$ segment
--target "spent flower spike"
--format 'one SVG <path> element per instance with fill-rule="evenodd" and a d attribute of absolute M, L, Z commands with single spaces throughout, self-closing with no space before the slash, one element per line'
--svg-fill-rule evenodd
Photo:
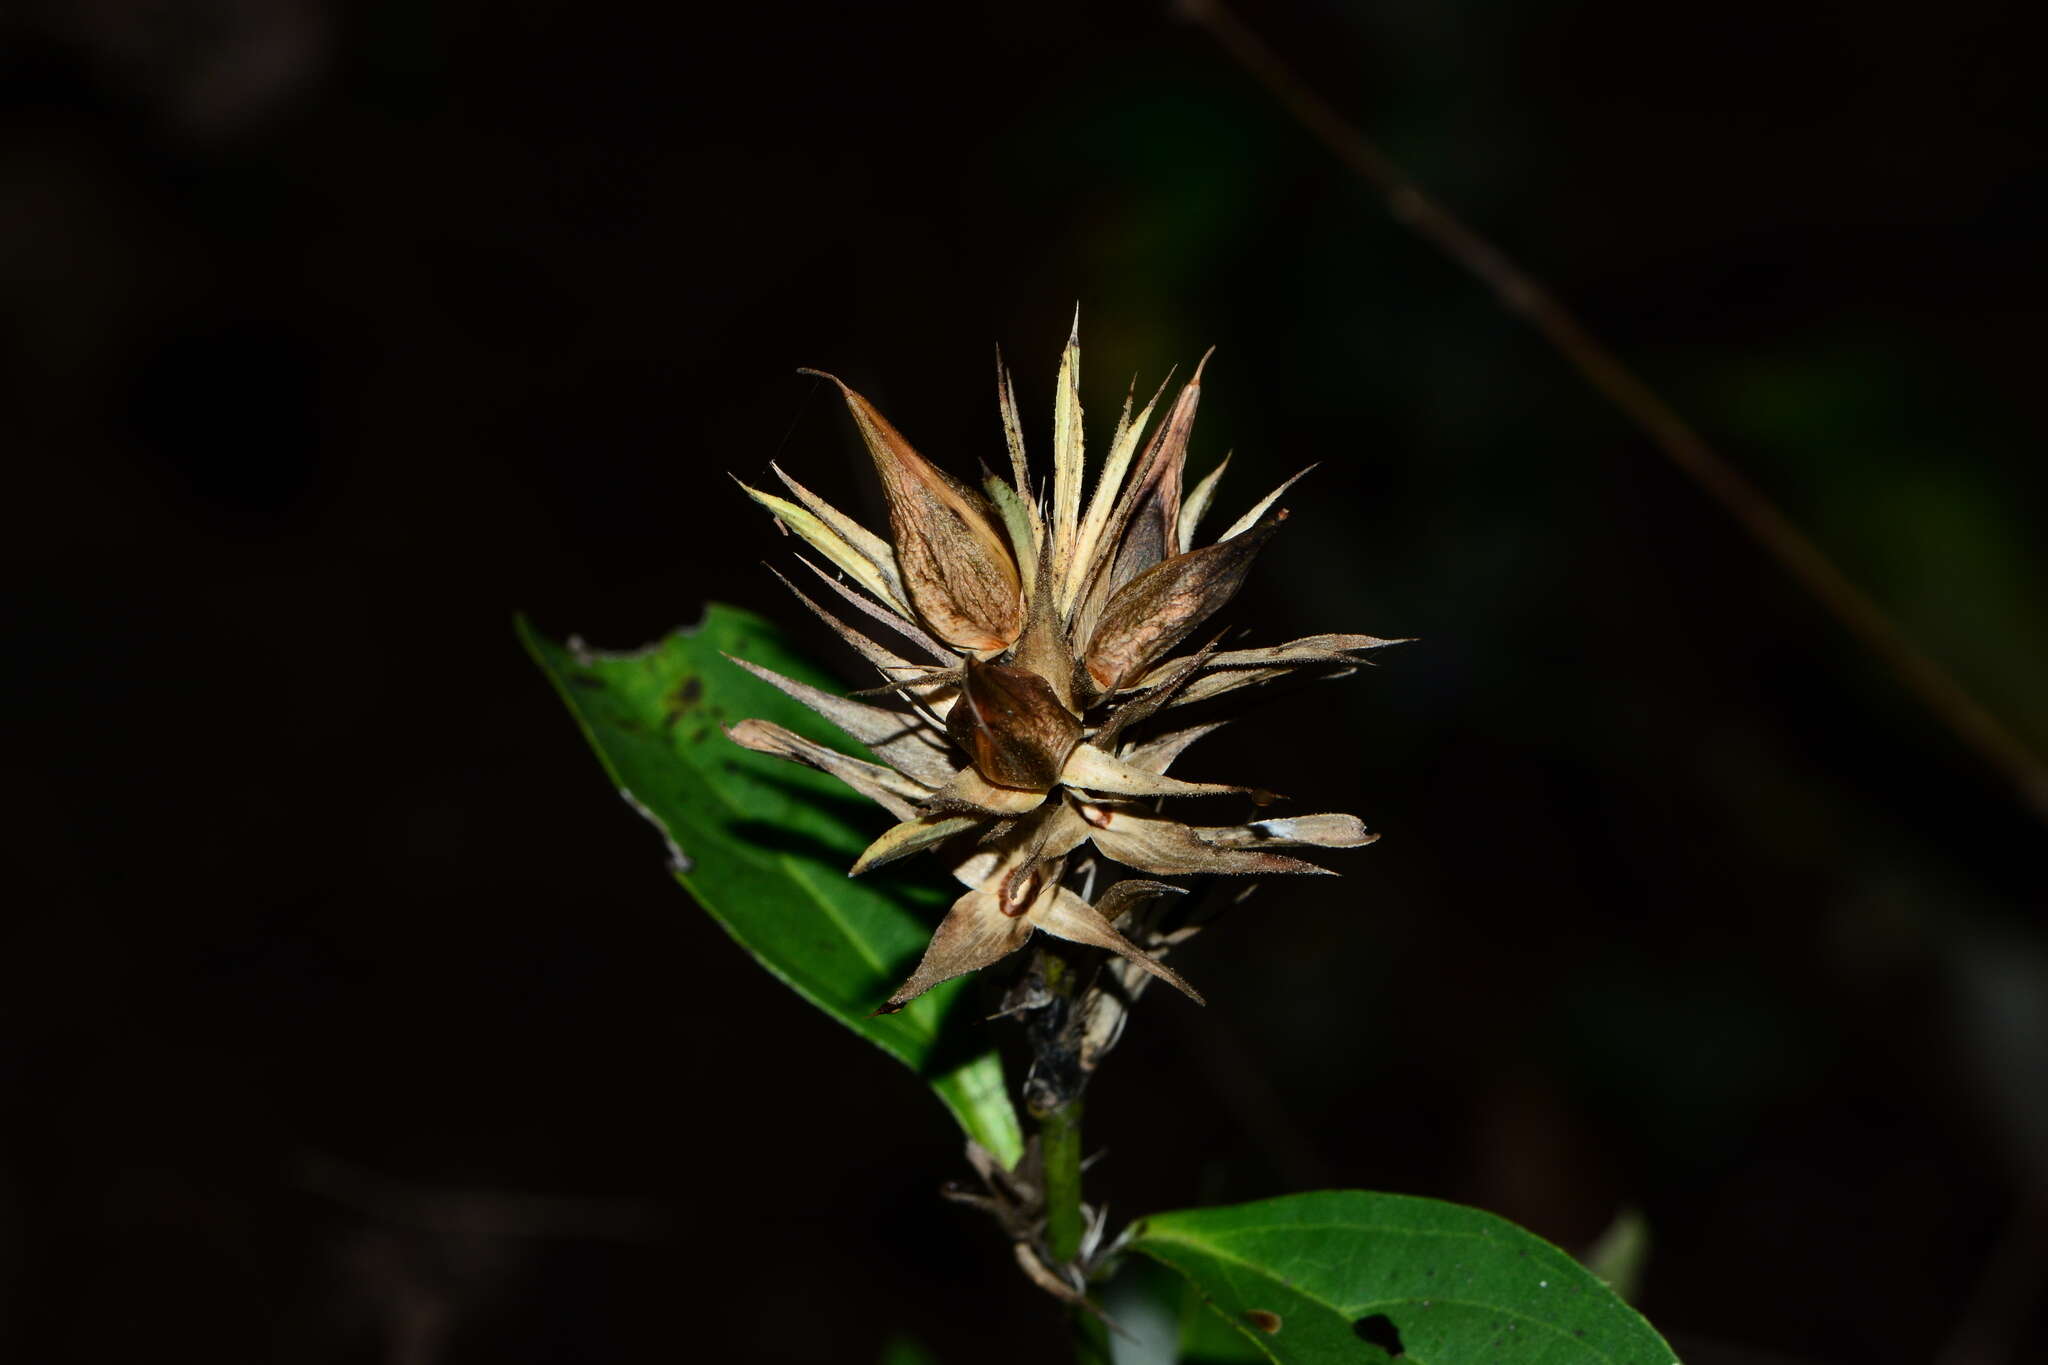
<path fill-rule="evenodd" d="M 1221 479 L 1222 465 L 1184 497 L 1183 474 L 1207 356 L 1155 423 L 1164 389 L 1134 415 L 1128 398 L 1087 500 L 1077 330 L 1068 339 L 1057 378 L 1050 497 L 1033 490 L 1011 379 L 998 361 L 998 396 L 1012 479 L 985 472 L 978 489 L 928 462 L 866 399 L 832 376 L 805 370 L 837 385 L 872 458 L 889 508 L 889 538 L 872 533 L 775 467 L 788 496 L 744 489 L 838 572 L 804 561 L 842 600 L 899 638 L 894 648 L 853 627 L 791 584 L 793 593 L 882 674 L 882 687 L 838 698 L 740 659 L 735 661 L 842 728 L 879 761 L 858 760 L 759 719 L 729 728 L 736 743 L 827 771 L 898 818 L 853 864 L 854 875 L 925 849 L 941 851 L 964 890 L 940 924 L 915 971 L 880 1009 L 890 1013 L 938 983 L 1000 961 L 1038 932 L 1107 950 L 1200 1001 L 1193 987 L 1127 936 L 1136 909 L 1178 887 L 1141 877 L 1116 882 L 1091 903 L 1075 886 L 1096 884 L 1094 857 L 1152 876 L 1318 874 L 1328 870 L 1275 849 L 1358 847 L 1376 839 L 1354 815 L 1316 814 L 1197 826 L 1163 813 L 1163 801 L 1236 793 L 1264 806 L 1277 798 L 1254 787 L 1179 780 L 1165 771 L 1189 745 L 1219 725 L 1182 709 L 1303 672 L 1330 677 L 1353 671 L 1364 653 L 1397 642 L 1361 634 L 1322 634 L 1262 648 L 1219 650 L 1217 640 L 1176 655 L 1238 592 L 1259 550 L 1289 516 L 1276 489 L 1205 546 L 1191 543 Z"/>

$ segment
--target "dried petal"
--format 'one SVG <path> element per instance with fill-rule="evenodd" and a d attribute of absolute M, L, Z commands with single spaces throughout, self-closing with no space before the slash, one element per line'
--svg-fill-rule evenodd
<path fill-rule="evenodd" d="M 1014 490 L 1027 502 L 1035 506 L 1030 483 L 1028 465 L 1012 380 L 998 347 L 996 354 L 999 408 L 1012 468 Z"/>
<path fill-rule="evenodd" d="M 1314 469 L 1316 465 L 1310 465 L 1289 478 L 1256 504 L 1218 537 L 1218 543 L 1236 538 L 1253 528 L 1280 497 L 1295 483 Z"/>
<path fill-rule="evenodd" d="M 1224 670 L 1211 673 L 1192 682 L 1169 700 L 1162 710 L 1192 704 L 1245 688 L 1294 677 L 1299 672 L 1314 669 L 1314 680 L 1324 680 L 1347 676 L 1357 671 L 1358 664 L 1348 661 L 1343 665 L 1302 663 L 1281 667 Z"/>
<path fill-rule="evenodd" d="M 1076 837 L 1060 832 L 1068 824 L 1080 823 L 1056 811 L 1039 819 L 1020 822 L 1018 832 L 1002 851 L 1000 860 L 976 886 L 958 899 L 936 933 L 915 973 L 879 1012 L 891 1012 L 935 984 L 992 963 L 1025 944 L 1031 931 L 1035 914 L 1050 898 L 1062 871 L 1058 858 Z"/>
<path fill-rule="evenodd" d="M 849 871 L 851 877 L 935 845 L 976 826 L 980 821 L 974 817 L 949 815 L 935 817 L 927 816 L 905 821 L 893 826 L 865 849 Z"/>
<path fill-rule="evenodd" d="M 912 817 L 928 795 L 925 789 L 889 768 L 853 758 L 802 737 L 778 725 L 757 719 L 747 719 L 727 728 L 726 734 L 742 747 L 803 763 L 832 775 L 901 818 Z"/>
<path fill-rule="evenodd" d="M 1036 510 L 1010 485 L 984 467 L 983 486 L 1003 526 L 1010 545 L 1014 550 L 1013 559 L 1021 568 L 1036 562 L 1039 537 Z M 1021 579 L 1028 608 L 1033 586 L 1030 575 L 1024 574 Z"/>
<path fill-rule="evenodd" d="M 996 897 L 989 890 L 975 889 L 958 898 L 938 928 L 914 972 L 876 1013 L 893 1013 L 918 996 L 942 982 L 992 964 L 1023 946 L 1032 932 L 1032 924 L 1024 917 L 1007 915 L 999 908 Z"/>
<path fill-rule="evenodd" d="M 959 700 L 948 715 L 948 735 L 986 779 L 1001 786 L 1036 792 L 1046 792 L 1060 777 L 1061 767 L 1081 736 L 1080 721 L 1061 704 L 1048 682 L 1029 670 L 968 659 Z"/>
<path fill-rule="evenodd" d="M 907 609 L 895 591 L 890 577 L 885 577 L 881 569 L 811 511 L 783 499 L 739 483 L 751 499 L 770 510 L 782 524 L 797 534 L 878 598 Z"/>
<path fill-rule="evenodd" d="M 902 687 L 905 694 L 940 717 L 951 703 L 951 685 L 944 680 L 933 682 L 927 681 L 932 671 L 929 667 L 912 663 L 851 628 L 827 611 L 778 573 L 785 585 L 800 602 L 893 682 L 891 687 Z"/>
<path fill-rule="evenodd" d="M 855 697 L 908 695 L 914 689 L 941 685 L 956 688 L 964 677 L 964 669 L 958 667 L 946 668 L 912 665 L 911 675 L 903 679 L 873 688 L 861 689 L 848 694 Z"/>
<path fill-rule="evenodd" d="M 941 639 L 963 651 L 997 651 L 1013 643 L 1023 624 L 1022 587 L 1017 565 L 993 509 L 983 495 L 932 466 L 861 396 L 831 375 L 820 375 L 838 385 L 876 465 L 889 506 L 896 559 L 904 587 L 919 615 Z"/>
<path fill-rule="evenodd" d="M 1164 382 L 1134 419 L 1130 413 L 1131 401 L 1127 396 L 1122 415 L 1077 538 L 1074 556 L 1061 583 L 1060 595 L 1061 611 L 1070 611 L 1077 597 L 1094 578 L 1100 548 L 1118 505 L 1124 479 L 1166 386 Z"/>
<path fill-rule="evenodd" d="M 1116 549 L 1107 585 L 1110 594 L 1145 570 L 1182 552 L 1179 534 L 1183 477 L 1188 443 L 1201 393 L 1201 374 L 1209 357 L 1205 355 L 1149 446 L 1135 480 L 1126 493 L 1124 509 L 1114 529 Z"/>
<path fill-rule="evenodd" d="M 1244 793 L 1250 790 L 1241 786 L 1187 782 L 1136 767 L 1090 744 L 1076 745 L 1059 774 L 1059 782 L 1064 786 L 1109 794 L 1154 797 Z M 1259 796 L 1271 799 L 1270 794 L 1260 792 Z"/>
<path fill-rule="evenodd" d="M 1411 641 L 1354 634 L 1325 634 L 1305 637 L 1278 645 L 1217 652 L 1203 663 L 1203 672 L 1229 668 L 1259 668 L 1275 666 L 1350 664 L 1358 661 L 1349 656 Z M 1154 670 L 1138 681 L 1140 686 L 1150 685 L 1165 678 L 1171 664 Z"/>
<path fill-rule="evenodd" d="M 1139 949 L 1108 923 L 1102 914 L 1072 891 L 1060 887 L 1054 895 L 1041 897 L 1028 916 L 1042 931 L 1057 937 L 1109 950 L 1180 990 L 1199 1004 L 1206 1004 L 1204 998 L 1179 975 Z"/>
<path fill-rule="evenodd" d="M 1328 874 L 1328 870 L 1295 858 L 1247 849 L 1225 849 L 1205 841 L 1194 829 L 1179 822 L 1134 811 L 1089 804 L 1081 812 L 1095 827 L 1093 843 L 1106 857 L 1154 875 L 1213 875 Z"/>
<path fill-rule="evenodd" d="M 978 849 L 955 866 L 953 875 L 969 888 L 989 883 L 999 866 L 1018 866 L 1018 859 L 1031 866 L 1064 857 L 1085 842 L 1093 830 L 1069 802 L 1049 802 L 1000 831 L 998 846 Z"/>
<path fill-rule="evenodd" d="M 1172 705 L 1179 704 L 1180 694 L 1201 671 L 1207 660 L 1212 657 L 1221 638 L 1217 636 L 1193 655 L 1174 660 L 1155 671 L 1156 681 L 1150 681 L 1133 695 L 1115 705 L 1095 735 L 1096 743 L 1107 750 L 1114 750 L 1124 732 Z M 1085 666 L 1081 666 L 1082 680 L 1092 684 L 1093 679 L 1086 675 Z"/>
<path fill-rule="evenodd" d="M 953 868 L 953 876 L 962 885 L 971 888 L 978 887 L 984 884 L 1000 861 L 1000 855 L 997 851 L 983 848 L 970 854 Z"/>
<path fill-rule="evenodd" d="M 931 795 L 924 803 L 929 810 L 974 812 L 989 816 L 1016 816 L 1035 810 L 1044 800 L 1044 793 L 999 786 L 987 781 L 971 766 L 960 770 L 947 785 Z"/>
<path fill-rule="evenodd" d="M 1304 846 L 1344 848 L 1365 846 L 1377 841 L 1380 835 L 1368 832 L 1359 817 L 1340 813 L 1323 813 L 1255 821 L 1243 826 L 1218 829 L 1197 829 L 1197 837 L 1217 847 L 1250 848 Z"/>
<path fill-rule="evenodd" d="M 1075 561 L 1084 460 L 1083 414 L 1079 396 L 1078 306 L 1072 329 L 1062 356 L 1055 393 L 1053 455 L 1054 461 L 1052 525 L 1053 565 L 1055 581 L 1063 581 Z"/>
<path fill-rule="evenodd" d="M 1257 552 L 1286 516 L 1284 509 L 1272 514 L 1252 531 L 1231 540 L 1185 553 L 1146 570 L 1121 588 L 1110 601 L 1088 644 L 1085 657 L 1088 672 L 1098 685 L 1110 691 L 1137 674 L 1178 643 L 1237 593 Z"/>
<path fill-rule="evenodd" d="M 936 641 L 910 618 L 914 615 L 907 606 L 898 611 L 848 587 L 844 581 L 830 574 L 807 557 L 798 555 L 797 559 L 840 597 L 870 618 L 887 626 L 903 639 L 913 644 L 941 663 L 949 664 L 958 657 L 957 653 Z M 770 570 L 788 586 L 790 581 L 771 566 Z"/>
<path fill-rule="evenodd" d="M 826 502 L 771 461 L 770 468 L 797 499 L 864 559 L 873 564 L 890 588 L 889 600 L 902 605 L 906 599 L 901 587 L 893 551 L 887 542 Z"/>
<path fill-rule="evenodd" d="M 1171 895 L 1186 895 L 1186 889 L 1172 884 L 1141 879 L 1126 879 L 1115 884 L 1096 899 L 1096 907 L 1106 920 L 1113 923 L 1129 912 L 1150 901 Z"/>
<path fill-rule="evenodd" d="M 950 780 L 955 769 L 928 729 L 912 714 L 878 707 L 825 692 L 735 656 L 726 655 L 733 662 L 828 719 L 890 766 L 927 787 L 936 788 Z"/>
<path fill-rule="evenodd" d="M 1166 733 L 1131 748 L 1120 756 L 1132 767 L 1148 772 L 1163 773 L 1185 749 L 1204 736 L 1223 727 L 1228 721 L 1218 721 L 1197 725 Z"/>
<path fill-rule="evenodd" d="M 1022 861 L 1020 865 L 1028 869 L 1040 867 L 1064 858 L 1088 839 L 1093 830 L 1069 802 L 1048 802 L 1039 812 L 1019 822 L 1019 829 L 1013 836 Z"/>

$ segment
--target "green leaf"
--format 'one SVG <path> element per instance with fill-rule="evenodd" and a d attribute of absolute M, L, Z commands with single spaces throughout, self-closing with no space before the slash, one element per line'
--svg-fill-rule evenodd
<path fill-rule="evenodd" d="M 1210 1309 L 1193 1286 L 1188 1285 L 1188 1301 L 1181 1319 L 1177 1360 L 1180 1365 L 1255 1365 L 1268 1359 L 1266 1351 L 1248 1339 L 1238 1326 Z"/>
<path fill-rule="evenodd" d="M 889 818 L 824 774 L 738 747 L 722 731 L 735 721 L 757 716 L 858 756 L 865 752 L 827 722 L 722 657 L 729 653 L 823 688 L 838 690 L 832 679 L 799 655 L 773 626 L 736 608 L 713 604 L 702 624 L 637 652 L 612 654 L 549 641 L 520 618 L 520 638 L 561 694 L 623 798 L 659 828 L 670 845 L 676 876 L 696 899 L 756 960 L 805 998 L 917 1071 L 947 1104 L 968 1136 L 1012 1166 L 1022 1153 L 1021 1128 L 1005 1087 L 1000 1060 L 976 1032 L 977 1017 L 967 979 L 941 985 L 893 1016 L 868 1017 L 915 965 L 950 894 L 933 874 L 848 878 L 845 868 Z"/>
<path fill-rule="evenodd" d="M 1497 1216 L 1429 1199 L 1338 1190 L 1152 1216 L 1137 1226 L 1131 1247 L 1181 1272 L 1216 1311 L 1270 1360 L 1300 1365 L 1385 1359 L 1397 1350 L 1412 1365 L 1459 1365 L 1484 1359 L 1529 1365 L 1675 1365 L 1675 1355 L 1646 1321 L 1567 1254 Z"/>

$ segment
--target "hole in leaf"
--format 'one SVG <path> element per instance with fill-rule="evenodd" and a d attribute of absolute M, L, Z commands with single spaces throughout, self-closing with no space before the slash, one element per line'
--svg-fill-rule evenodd
<path fill-rule="evenodd" d="M 1281 1315 L 1267 1310 L 1251 1309 L 1244 1312 L 1244 1317 L 1253 1327 L 1269 1335 L 1276 1334 L 1281 1330 L 1283 1323 Z"/>
<path fill-rule="evenodd" d="M 1375 1314 L 1356 1320 L 1352 1325 L 1354 1334 L 1367 1343 L 1385 1350 L 1390 1356 L 1399 1357 L 1405 1353 L 1398 1329 L 1386 1314 Z"/>

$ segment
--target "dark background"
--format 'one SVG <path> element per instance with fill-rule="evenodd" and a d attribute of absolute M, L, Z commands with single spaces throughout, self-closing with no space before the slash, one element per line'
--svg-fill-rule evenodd
<path fill-rule="evenodd" d="M 1155 993 L 1093 1094 L 1094 1185 L 1118 1214 L 1330 1184 L 1473 1201 L 1577 1249 L 1626 1206 L 1646 1212 L 1654 1244 L 1644 1308 L 1694 1362 L 1832 1362 L 1984 1362 L 2041 1359 L 2048 1085 L 2041 823 L 1541 343 L 1405 230 L 1197 31 L 1152 6 L 785 7 L 310 0 L 62 0 L 0 19 L 0 400 L 6 412 L 13 884 L 0 947 L 0 1356 L 23 1361 L 871 1360 L 901 1331 L 950 1361 L 1058 1359 L 1061 1328 L 986 1225 L 933 1194 L 962 1169 L 956 1133 L 909 1073 L 828 1023 L 756 968 L 669 881 L 658 839 L 618 801 L 510 631 L 513 610 L 612 648 L 653 639 L 723 598 L 802 625 L 760 562 L 789 548 L 731 485 L 774 459 L 873 516 L 851 430 L 800 363 L 839 370 L 943 462 L 997 456 L 990 350 L 1004 345 L 1041 452 L 1059 343 L 1078 299 L 1094 438 L 1124 390 L 1214 345 L 1195 468 L 1236 449 L 1223 515 L 1319 459 L 1234 614 L 1270 641 L 1321 629 L 1422 637 L 1362 674 L 1250 719 L 1184 766 L 1359 813 L 1386 837 L 1326 885 L 1272 887 L 1185 954 L 1209 1010 Z M 1395 2 L 1258 6 L 1255 25 L 1412 170 L 1554 285 L 2017 731 L 2048 746 L 2040 252 L 2048 216 L 2038 5 Z"/>

